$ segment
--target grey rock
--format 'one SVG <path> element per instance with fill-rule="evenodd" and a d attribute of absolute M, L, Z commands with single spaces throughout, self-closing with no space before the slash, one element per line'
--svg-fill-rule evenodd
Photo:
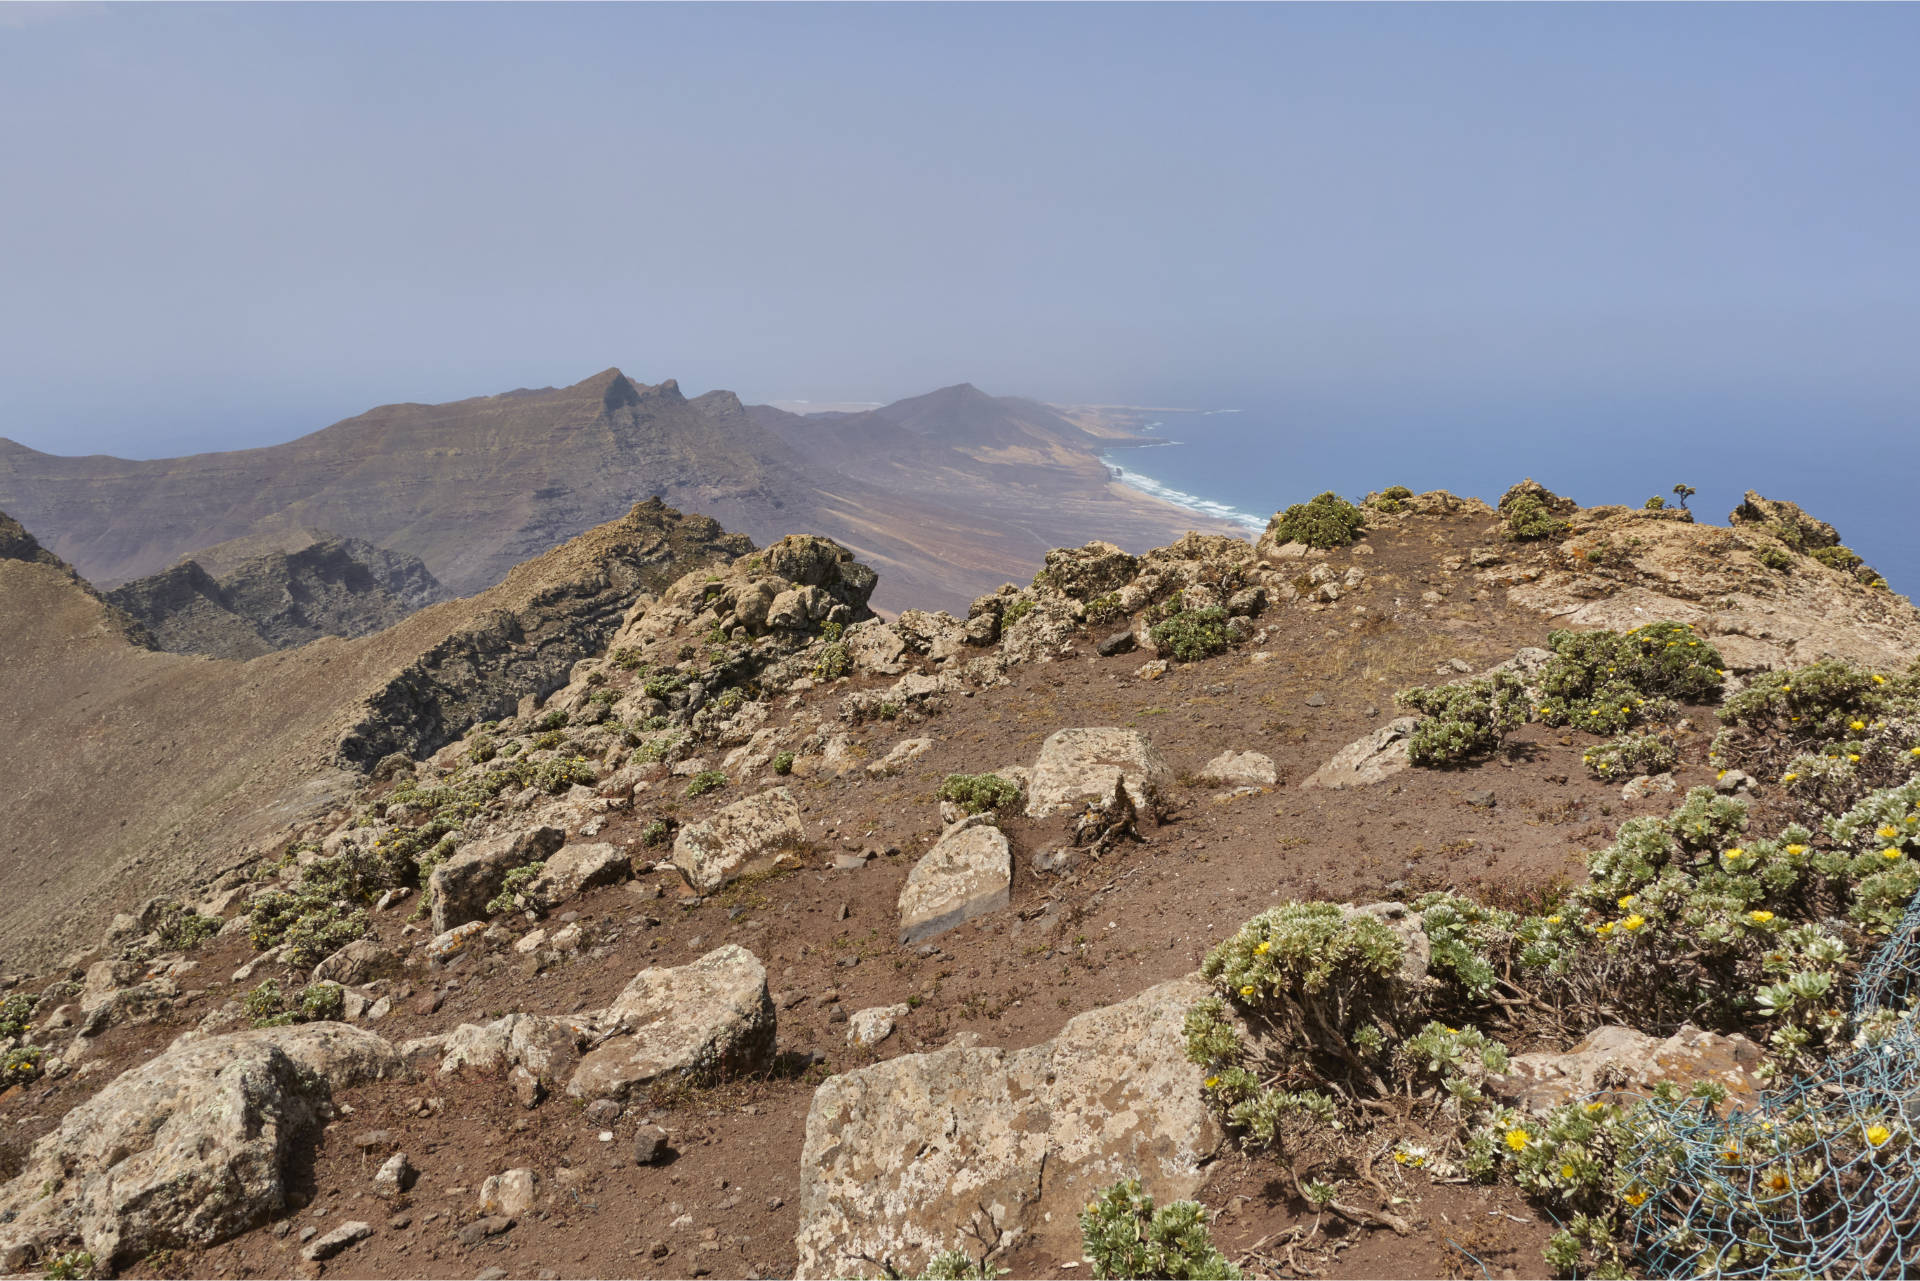
<path fill-rule="evenodd" d="M 311 982 L 332 982 L 344 985 L 357 985 L 365 981 L 376 967 L 392 959 L 392 954 L 372 939 L 357 939 L 321 961 L 315 966 L 311 976 Z"/>
<path fill-rule="evenodd" d="M 566 844 L 546 859 L 544 869 L 524 890 L 525 901 L 537 909 L 546 910 L 586 890 L 616 883 L 627 878 L 632 870 L 628 855 L 618 847 L 607 843 Z"/>
<path fill-rule="evenodd" d="M 1208 762 L 1201 772 L 1202 780 L 1211 784 L 1234 787 L 1252 787 L 1273 785 L 1278 777 L 1272 758 L 1257 752 L 1240 752 L 1224 751 Z"/>
<path fill-rule="evenodd" d="M 900 941 L 904 944 L 915 944 L 989 911 L 999 910 L 1009 902 L 1013 860 L 1005 835 L 992 826 L 974 826 L 943 837 L 912 869 L 899 897 Z"/>
<path fill-rule="evenodd" d="M 671 1155 L 667 1133 L 656 1125 L 644 1124 L 636 1129 L 634 1136 L 634 1161 L 640 1165 L 656 1165 L 665 1163 Z"/>
<path fill-rule="evenodd" d="M 302 1251 L 302 1257 L 309 1261 L 322 1261 L 332 1258 L 350 1246 L 368 1238 L 373 1235 L 373 1228 L 369 1223 L 358 1220 L 345 1222 L 313 1240 Z"/>
<path fill-rule="evenodd" d="M 1171 781 L 1171 774 L 1149 740 L 1137 731 L 1118 728 L 1079 728 L 1057 730 L 1044 741 L 1029 783 L 1027 816 L 1040 819 L 1063 810 L 1074 809 L 1086 800 L 1103 801 L 1113 795 L 1117 782 L 1124 787 L 1138 814 L 1154 814 L 1159 797 Z"/>
<path fill-rule="evenodd" d="M 560 848 L 566 836 L 558 827 L 541 826 L 487 838 L 461 848 L 434 871 L 430 880 L 433 893 L 432 928 L 436 936 L 464 924 L 485 919 L 485 904 L 498 895 L 508 873 L 517 867 L 544 859 Z"/>
<path fill-rule="evenodd" d="M 570 1097 L 624 1099 L 633 1090 L 663 1077 L 701 1073 L 750 1071 L 770 1063 L 774 1052 L 776 1017 L 762 964 L 748 950 L 729 943 L 682 967 L 643 970 L 597 1019 L 606 1041 L 585 1056 L 566 1087 Z"/>
<path fill-rule="evenodd" d="M 479 1210 L 485 1216 L 514 1218 L 530 1213 L 536 1206 L 540 1193 L 540 1180 L 533 1170 L 519 1166 L 485 1179 L 479 1194 Z"/>
<path fill-rule="evenodd" d="M 877 1045 L 892 1035 L 898 1020 L 909 1013 L 911 1007 L 904 1003 L 889 1006 L 867 1008 L 849 1015 L 847 1039 L 849 1045 L 857 1047 Z"/>
<path fill-rule="evenodd" d="M 788 858 L 805 837 L 797 803 L 788 788 L 779 787 L 725 807 L 704 822 L 683 826 L 676 837 L 672 861 L 692 888 L 705 894 L 714 891 L 739 876 L 774 865 Z"/>
<path fill-rule="evenodd" d="M 409 1191 L 419 1175 L 405 1152 L 395 1152 L 375 1174 L 373 1182 L 375 1194 L 385 1199 L 392 1199 Z"/>
<path fill-rule="evenodd" d="M 1110 657 L 1131 652 L 1136 648 L 1136 641 L 1131 629 L 1112 634 L 1099 641 L 1096 647 L 1097 653 L 1103 657 Z"/>
<path fill-rule="evenodd" d="M 1319 788 L 1338 789 L 1373 784 L 1410 767 L 1405 741 L 1419 722 L 1417 717 L 1400 717 L 1340 750 L 1301 784 L 1303 789 Z"/>

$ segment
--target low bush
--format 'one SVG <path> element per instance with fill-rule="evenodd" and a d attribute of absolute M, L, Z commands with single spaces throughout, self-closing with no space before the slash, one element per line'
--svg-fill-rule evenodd
<path fill-rule="evenodd" d="M 1328 549 L 1345 546 L 1353 542 L 1364 528 L 1365 518 L 1361 509 L 1328 490 L 1305 503 L 1291 505 L 1272 519 L 1268 531 L 1277 541 L 1301 543 L 1313 548 Z"/>
<path fill-rule="evenodd" d="M 642 691 L 649 698 L 665 700 L 675 693 L 685 688 L 686 679 L 677 672 L 669 671 L 650 676 L 643 682 Z"/>
<path fill-rule="evenodd" d="M 30 1030 L 33 1007 L 33 1000 L 24 994 L 16 993 L 0 1000 L 0 1040 L 11 1040 L 23 1037 Z"/>
<path fill-rule="evenodd" d="M 543 859 L 511 869 L 504 878 L 500 892 L 484 906 L 488 915 L 499 915 L 514 910 L 519 895 L 544 872 L 546 864 Z"/>
<path fill-rule="evenodd" d="M 1416 766 L 1439 767 L 1459 764 L 1495 750 L 1507 734 L 1527 721 L 1526 694 L 1517 676 L 1505 671 L 1484 677 L 1432 687 L 1416 687 L 1398 692 L 1395 700 L 1423 718 L 1409 736 L 1408 757 Z"/>
<path fill-rule="evenodd" d="M 1508 541 L 1530 541 L 1559 537 L 1568 531 L 1566 522 L 1554 515 L 1542 500 L 1531 494 L 1522 494 L 1502 506 L 1502 519 L 1503 535 Z"/>
<path fill-rule="evenodd" d="M 725 772 L 717 770 L 706 770 L 691 776 L 683 794 L 689 798 L 695 798 L 727 786 L 730 780 Z"/>
<path fill-rule="evenodd" d="M 1107 593 L 1088 600 L 1086 604 L 1086 618 L 1088 623 L 1094 625 L 1106 625 L 1126 615 L 1117 593 Z"/>
<path fill-rule="evenodd" d="M 835 640 L 825 645 L 811 672 L 812 678 L 820 682 L 839 680 L 852 672 L 852 655 L 845 643 Z"/>
<path fill-rule="evenodd" d="M 282 1026 L 313 1021 L 338 1021 L 344 1016 L 345 989 L 337 983 L 323 982 L 309 984 L 289 998 L 275 981 L 270 978 L 251 991 L 243 1000 L 243 1011 L 256 1027 Z"/>
<path fill-rule="evenodd" d="M 1021 598 L 1005 608 L 1002 614 L 1001 621 L 1003 629 L 1010 628 L 1034 609 L 1036 604 L 1031 600 Z"/>
<path fill-rule="evenodd" d="M 1397 513 L 1407 509 L 1407 500 L 1413 496 L 1413 491 L 1406 486 L 1394 485 L 1387 488 L 1368 499 L 1365 505 L 1385 513 Z"/>
<path fill-rule="evenodd" d="M 1183 662 L 1196 662 L 1223 651 L 1228 647 L 1227 613 L 1217 605 L 1195 610 L 1181 610 L 1151 625 L 1149 633 L 1156 650 Z"/>
<path fill-rule="evenodd" d="M 771 768 L 776 775 L 787 776 L 791 774 L 796 757 L 793 751 L 781 751 L 774 756 L 771 763 Z"/>
<path fill-rule="evenodd" d="M 1770 544 L 1759 548 L 1755 553 L 1756 559 L 1764 566 L 1783 573 L 1791 572 L 1794 561 L 1793 555 L 1784 549 Z"/>
<path fill-rule="evenodd" d="M 1080 1217 L 1084 1253 L 1096 1278 L 1132 1278 L 1209 1279 L 1237 1279 L 1242 1275 L 1212 1243 L 1205 1208 L 1195 1201 L 1178 1201 L 1158 1208 L 1136 1178 L 1116 1183 L 1085 1208 Z"/>
<path fill-rule="evenodd" d="M 673 828 L 667 819 L 655 818 L 641 831 L 640 840 L 643 846 L 650 848 L 656 848 L 666 845 L 671 838 Z"/>
<path fill-rule="evenodd" d="M 1005 811 L 1020 801 L 1023 792 L 1017 783 L 993 773 L 971 774 L 955 773 L 947 776 L 938 790 L 937 799 L 959 805 L 970 814 Z"/>
<path fill-rule="evenodd" d="M 32 1045 L 22 1045 L 6 1050 L 0 1057 L 0 1090 L 31 1083 L 39 1078 L 47 1054 L 44 1048 Z"/>
<path fill-rule="evenodd" d="M 1583 764 L 1595 778 L 1607 780 L 1638 775 L 1650 775 L 1670 771 L 1678 762 L 1678 751 L 1668 738 L 1656 734 L 1620 735 L 1606 743 L 1589 747 L 1583 754 Z"/>
<path fill-rule="evenodd" d="M 538 731 L 551 731 L 565 728 L 569 724 L 570 718 L 568 713 L 562 710 L 556 709 L 547 712 L 537 719 L 533 728 Z"/>

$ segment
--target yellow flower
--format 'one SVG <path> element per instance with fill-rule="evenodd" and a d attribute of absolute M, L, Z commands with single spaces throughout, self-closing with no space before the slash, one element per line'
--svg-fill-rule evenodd
<path fill-rule="evenodd" d="M 1737 1143 L 1729 1142 L 1726 1148 L 1722 1151 L 1721 1155 L 1723 1159 L 1730 1161 L 1738 1160 L 1741 1155 L 1741 1151 Z"/>
<path fill-rule="evenodd" d="M 1623 1194 L 1623 1198 L 1630 1206 L 1637 1207 L 1645 1202 L 1650 1195 L 1647 1191 L 1637 1190 Z"/>
<path fill-rule="evenodd" d="M 1510 1149 L 1517 1152 L 1524 1150 L 1531 1140 L 1531 1135 L 1525 1129 L 1517 1127 L 1506 1132 L 1505 1141 Z"/>
<path fill-rule="evenodd" d="M 1744 849 L 1739 847 L 1735 847 L 1724 851 L 1724 857 L 1729 860 L 1737 861 L 1745 855 Z"/>
<path fill-rule="evenodd" d="M 1806 853 L 1808 847 L 1801 844 L 1791 844 L 1786 847 L 1786 851 L 1789 855 L 1798 856 Z"/>
<path fill-rule="evenodd" d="M 1857 763 L 1859 762 L 1861 758 L 1859 754 L 1849 753 L 1847 758 L 1850 762 Z"/>
<path fill-rule="evenodd" d="M 1864 730 L 1867 727 L 1864 721 L 1856 719 L 1850 722 L 1849 729 L 1856 731 Z"/>
<path fill-rule="evenodd" d="M 1254 995 L 1256 989 L 1251 984 L 1240 988 L 1240 994 L 1244 997 L 1250 997 Z"/>
<path fill-rule="evenodd" d="M 1881 853 L 1882 858 L 1888 861 L 1898 860 L 1901 856 L 1901 851 L 1896 848 L 1889 847 L 1882 850 Z"/>
<path fill-rule="evenodd" d="M 1220 1078 L 1216 1075 L 1206 1077 L 1203 1083 L 1205 1088 L 1213 1088 L 1217 1086 Z"/>
<path fill-rule="evenodd" d="M 1774 913 L 1763 909 L 1755 909 L 1748 913 L 1750 920 L 1756 924 L 1765 924 L 1771 922 L 1774 918 Z"/>
<path fill-rule="evenodd" d="M 1799 775 L 1795 772 L 1789 772 L 1784 775 L 1783 774 L 1782 783 L 1794 781 Z"/>
<path fill-rule="evenodd" d="M 1256 954 L 1264 955 L 1270 952 L 1271 948 L 1271 941 L 1263 941 L 1255 948 Z"/>
<path fill-rule="evenodd" d="M 1614 928 L 1614 924 L 1610 921 L 1595 928 L 1594 932 L 1598 935 L 1603 937 L 1611 934 Z"/>
<path fill-rule="evenodd" d="M 1866 1130 L 1866 1138 L 1869 1144 L 1877 1148 L 1888 1142 L 1892 1136 L 1891 1131 L 1884 1125 L 1875 1124 Z"/>
<path fill-rule="evenodd" d="M 1637 896 L 1633 894 L 1628 894 L 1621 897 L 1617 900 L 1617 906 L 1621 909 L 1626 909 L 1632 906 L 1636 901 Z"/>
<path fill-rule="evenodd" d="M 1885 684 L 1886 680 L 1883 676 L 1876 674 L 1872 676 L 1873 682 L 1877 684 Z"/>
<path fill-rule="evenodd" d="M 1545 918 L 1548 924 L 1557 924 L 1561 923 L 1562 919 L 1561 915 L 1557 914 L 1553 914 Z"/>
<path fill-rule="evenodd" d="M 1586 1111 L 1590 1114 L 1596 1114 L 1605 1109 L 1606 1105 L 1604 1102 L 1596 1101 L 1591 1101 L 1585 1105 Z"/>
<path fill-rule="evenodd" d="M 1634 931 L 1642 927 L 1645 923 L 1645 918 L 1638 914 L 1633 914 L 1624 919 L 1621 923 L 1621 927 L 1629 931 Z"/>
<path fill-rule="evenodd" d="M 1883 825 L 1876 829 L 1876 835 L 1883 840 L 1893 840 L 1899 835 L 1898 830 L 1890 825 Z"/>
<path fill-rule="evenodd" d="M 1575 1170 L 1572 1164 L 1563 1164 L 1560 1171 L 1562 1177 L 1569 1180 L 1575 1178 Z"/>
<path fill-rule="evenodd" d="M 1409 1159 L 1408 1154 L 1402 1151 L 1395 1151 L 1394 1158 L 1397 1163 L 1406 1164 Z"/>
<path fill-rule="evenodd" d="M 1723 677 L 1726 675 L 1725 669 L 1716 669 L 1716 674 Z"/>
<path fill-rule="evenodd" d="M 1920 745 L 1910 749 L 1910 755 L 1916 757 L 1920 757 Z"/>

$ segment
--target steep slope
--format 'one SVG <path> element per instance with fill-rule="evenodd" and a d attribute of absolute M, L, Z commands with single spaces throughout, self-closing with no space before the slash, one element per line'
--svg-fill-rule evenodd
<path fill-rule="evenodd" d="M 314 529 L 360 539 L 418 558 L 450 591 L 471 593 L 497 582 L 513 566 L 655 494 L 762 541 L 802 527 L 841 539 L 884 569 L 884 606 L 955 605 L 1022 570 L 1050 546 L 1101 534 L 1135 546 L 1150 545 L 1204 521 L 1112 483 L 1083 432 L 1032 401 L 995 400 L 965 386 L 909 401 L 831 436 L 769 427 L 813 422 L 770 410 L 749 410 L 730 392 L 716 391 L 688 400 L 672 380 L 648 387 L 608 369 L 571 387 L 518 391 L 443 405 L 388 405 L 285 444 L 259 449 L 151 461 L 54 457 L 0 440 L 0 499 L 94 581 L 110 587 L 152 574 L 212 547 L 204 566 L 223 579 L 232 561 L 305 544 Z M 863 426 L 890 443 L 884 450 L 856 439 Z"/>
<path fill-rule="evenodd" d="M 322 536 L 298 547 L 240 561 L 216 579 L 197 558 L 112 590 L 107 597 L 145 624 L 167 650 L 228 658 L 247 658 L 329 636 L 359 637 L 392 625 L 447 594 L 419 559 L 360 540 Z"/>
<path fill-rule="evenodd" d="M 79 927 L 97 929 L 102 912 L 205 876 L 245 856 L 290 819 L 340 798 L 390 744 L 427 751 L 480 717 L 511 713 L 520 698 L 562 685 L 574 661 L 599 649 L 637 595 L 663 587 L 696 565 L 724 563 L 752 546 L 713 523 L 650 502 L 531 561 L 488 592 L 420 610 L 389 630 L 353 640 L 334 638 L 240 662 L 150 651 L 129 641 L 115 611 L 57 564 L 0 558 L 0 652 L 6 653 L 6 697 L 0 700 L 0 771 L 11 801 L 0 840 L 0 878 L 13 890 L 0 905 L 0 936 L 24 955 L 45 958 Z"/>

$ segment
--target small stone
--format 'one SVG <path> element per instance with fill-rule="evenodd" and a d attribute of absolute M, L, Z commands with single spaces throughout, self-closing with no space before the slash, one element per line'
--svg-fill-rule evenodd
<path fill-rule="evenodd" d="M 487 1179 L 482 1186 L 479 1199 L 479 1208 L 483 1214 L 498 1217 L 511 1217 L 532 1212 L 538 1195 L 538 1176 L 530 1169 L 522 1167 L 508 1170 Z"/>
<path fill-rule="evenodd" d="M 396 1152 L 384 1163 L 374 1177 L 373 1184 L 375 1194 L 385 1199 L 392 1199 L 410 1190 L 417 1179 L 418 1173 L 405 1152 Z"/>
<path fill-rule="evenodd" d="M 392 1230 L 405 1230 L 411 1226 L 412 1220 L 410 1215 L 402 1213 L 391 1216 L 387 1221 L 387 1226 Z"/>
<path fill-rule="evenodd" d="M 486 1268 L 476 1274 L 475 1281 L 505 1281 L 509 1274 L 507 1269 L 496 1265 Z"/>
<path fill-rule="evenodd" d="M 1496 806 L 1496 798 L 1492 790 L 1480 790 L 1467 794 L 1466 803 L 1470 806 L 1478 808 L 1491 809 Z"/>
<path fill-rule="evenodd" d="M 583 942 L 583 932 L 578 922 L 567 924 L 552 935 L 549 944 L 553 949 L 563 952 L 577 951 Z"/>
<path fill-rule="evenodd" d="M 623 1111 L 621 1104 L 611 1099 L 597 1099 L 585 1106 L 584 1113 L 588 1121 L 598 1126 L 609 1126 L 618 1120 Z"/>
<path fill-rule="evenodd" d="M 482 1218 L 469 1223 L 458 1229 L 455 1235 L 460 1244 L 471 1247 L 486 1239 L 506 1233 L 516 1225 L 516 1221 L 513 1217 L 495 1215 Z"/>
<path fill-rule="evenodd" d="M 646 1166 L 664 1164 L 671 1154 L 666 1132 L 657 1126 L 646 1124 L 637 1128 L 634 1137 L 634 1159 L 636 1164 Z"/>
<path fill-rule="evenodd" d="M 538 1106 L 546 1095 L 545 1085 L 523 1065 L 516 1065 L 510 1077 L 510 1084 L 516 1099 L 524 1108 L 531 1109 Z"/>
<path fill-rule="evenodd" d="M 302 1251 L 302 1257 L 309 1261 L 321 1261 L 331 1258 L 350 1246 L 371 1236 L 373 1232 L 371 1225 L 363 1221 L 350 1221 L 340 1225 L 309 1243 Z"/>
<path fill-rule="evenodd" d="M 1324 694 L 1316 692 L 1307 695 L 1303 701 L 1306 706 L 1317 708 L 1326 707 L 1327 699 Z"/>
<path fill-rule="evenodd" d="M 1097 643 L 1096 652 L 1103 657 L 1110 657 L 1131 652 L 1136 648 L 1136 641 L 1131 631 L 1127 630 L 1109 635 Z"/>
<path fill-rule="evenodd" d="M 543 929 L 535 929 L 518 940 L 514 945 L 514 950 L 522 955 L 536 952 L 547 940 L 547 932 Z"/>

